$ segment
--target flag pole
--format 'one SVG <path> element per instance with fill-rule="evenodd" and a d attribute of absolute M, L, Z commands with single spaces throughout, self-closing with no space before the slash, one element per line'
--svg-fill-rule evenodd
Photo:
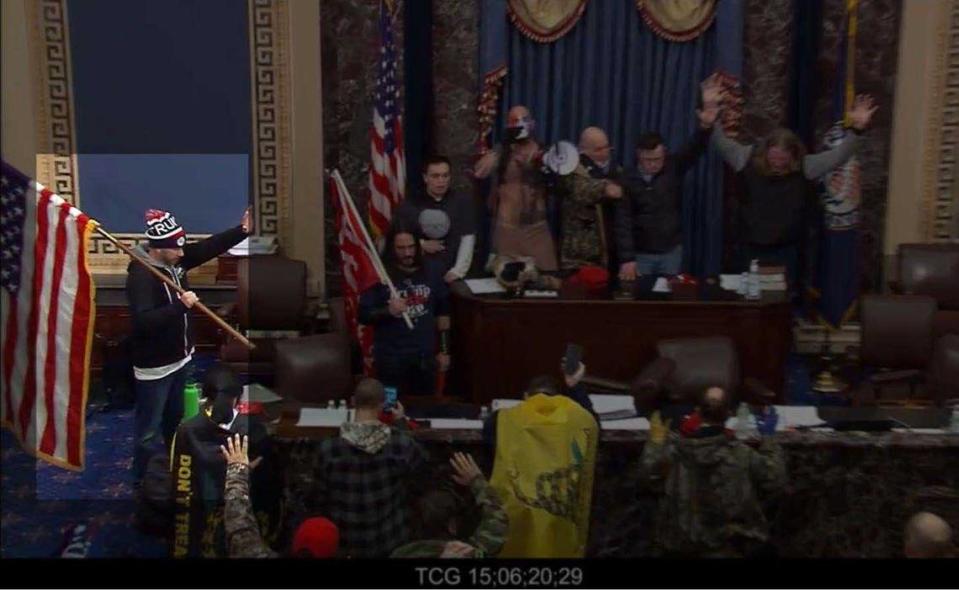
<path fill-rule="evenodd" d="M 135 252 L 97 224 L 95 228 L 97 232 L 119 248 L 136 262 L 140 264 L 168 286 L 181 295 L 186 292 L 181 287 Z M 231 336 L 239 341 L 250 350 L 254 349 L 255 345 L 230 325 L 201 302 L 197 301 L 194 306 L 211 319 Z"/>
<path fill-rule="evenodd" d="M 371 238 L 345 185 L 338 170 L 334 169 L 332 174 L 344 201 L 346 202 L 355 217 L 359 223 L 365 248 L 381 281 L 387 286 L 393 298 L 398 298 L 398 294 L 394 284 L 389 277 L 373 244 Z M 411 331 L 414 327 L 409 315 L 408 312 L 403 312 L 403 317 L 407 326 Z"/>

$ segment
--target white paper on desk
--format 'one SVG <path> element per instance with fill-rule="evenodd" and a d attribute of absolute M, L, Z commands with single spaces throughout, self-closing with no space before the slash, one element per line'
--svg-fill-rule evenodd
<path fill-rule="evenodd" d="M 720 285 L 722 289 L 726 290 L 739 292 L 742 287 L 742 274 L 720 274 Z"/>
<path fill-rule="evenodd" d="M 598 415 L 625 410 L 630 410 L 635 411 L 635 402 L 633 397 L 629 395 L 590 394 L 589 397 L 593 405 L 594 410 Z"/>
<path fill-rule="evenodd" d="M 254 384 L 243 385 L 243 391 L 240 402 L 257 402 L 266 404 L 279 402 L 284 399 L 271 390 L 260 384 Z"/>
<path fill-rule="evenodd" d="M 775 406 L 777 412 L 779 416 L 779 422 L 777 425 L 777 431 L 782 430 L 788 427 L 813 426 L 823 423 L 823 420 L 819 417 L 815 406 Z"/>
<path fill-rule="evenodd" d="M 229 254 L 235 256 L 246 256 L 258 254 L 274 254 L 277 249 L 276 236 L 249 236 L 227 251 Z"/>
<path fill-rule="evenodd" d="M 328 427 L 337 428 L 352 418 L 353 410 L 342 410 L 322 408 L 302 408 L 296 426 L 301 427 Z"/>
<path fill-rule="evenodd" d="M 646 431 L 650 430 L 650 424 L 647 418 L 640 417 L 630 418 L 630 419 L 610 421 L 601 421 L 601 430 L 618 430 L 641 431 Z"/>
<path fill-rule="evenodd" d="M 892 428 L 892 432 L 901 433 L 921 434 L 932 435 L 940 435 L 945 434 L 946 431 L 942 429 L 928 428 Z"/>
<path fill-rule="evenodd" d="M 460 429 L 481 430 L 483 426 L 483 422 L 479 420 L 461 419 L 429 419 L 430 429 Z"/>
<path fill-rule="evenodd" d="M 656 281 L 652 290 L 652 292 L 661 293 L 671 293 L 671 288 L 668 281 L 665 277 L 659 277 Z"/>
<path fill-rule="evenodd" d="M 823 423 L 823 420 L 819 417 L 815 406 L 784 406 L 779 405 L 774 406 L 779 417 L 776 427 L 777 432 L 802 426 L 805 427 L 818 425 Z M 736 416 L 731 416 L 726 423 L 724 427 L 735 430 L 738 420 Z M 755 415 L 750 414 L 750 420 L 751 426 L 756 427 Z"/>
<path fill-rule="evenodd" d="M 477 295 L 499 293 L 505 293 L 505 290 L 495 278 L 483 278 L 481 279 L 466 279 L 465 282 L 473 294 Z"/>
<path fill-rule="evenodd" d="M 494 399 L 491 403 L 491 411 L 497 411 L 497 410 L 510 408 L 522 403 L 523 400 L 513 399 Z"/>

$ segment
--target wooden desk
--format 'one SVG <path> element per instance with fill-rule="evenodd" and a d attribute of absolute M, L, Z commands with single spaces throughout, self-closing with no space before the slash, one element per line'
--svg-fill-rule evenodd
<path fill-rule="evenodd" d="M 781 432 L 775 436 L 785 453 L 789 483 L 782 499 L 767 508 L 772 540 L 781 558 L 894 558 L 902 556 L 902 526 L 913 513 L 931 508 L 920 499 L 919 492 L 936 486 L 953 491 L 959 489 L 959 471 L 954 467 L 959 453 L 959 436 L 887 432 L 879 434 L 851 433 Z M 660 497 L 638 485 L 639 462 L 647 436 L 647 432 L 603 431 L 597 456 L 587 557 L 649 558 Z M 288 485 L 286 497 L 290 531 L 297 522 L 296 517 L 318 514 L 313 486 L 315 459 L 321 438 L 335 435 L 334 429 L 296 429 L 293 416 L 286 418 L 289 427 L 278 430 L 275 442 Z M 478 430 L 424 430 L 412 434 L 429 451 L 428 473 L 411 482 L 415 492 L 449 479 L 449 458 L 455 451 L 471 453 L 485 475 L 492 474 L 493 459 Z"/>
<path fill-rule="evenodd" d="M 559 375 L 560 360 L 568 342 L 583 346 L 587 374 L 628 382 L 656 357 L 655 343 L 664 338 L 728 336 L 736 343 L 743 377 L 754 377 L 776 392 L 780 403 L 783 398 L 786 360 L 790 344 L 792 320 L 790 304 L 781 296 L 773 295 L 755 303 L 731 296 L 723 300 L 703 301 L 597 300 L 577 299 L 507 299 L 501 296 L 474 296 L 462 282 L 453 286 L 452 304 L 453 338 L 451 351 L 453 362 L 447 390 L 475 403 L 487 404 L 493 399 L 517 397 L 532 377 L 541 374 Z"/>

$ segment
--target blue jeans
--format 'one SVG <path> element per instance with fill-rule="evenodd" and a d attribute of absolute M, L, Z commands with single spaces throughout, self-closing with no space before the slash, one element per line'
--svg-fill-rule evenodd
<path fill-rule="evenodd" d="M 659 254 L 649 253 L 639 253 L 636 257 L 636 273 L 643 275 L 658 274 L 671 275 L 675 275 L 679 274 L 682 266 L 683 250 L 681 245 L 677 245 L 671 250 L 667 252 Z"/>
<path fill-rule="evenodd" d="M 174 436 L 183 415 L 184 409 L 183 393 L 190 365 L 188 364 L 175 372 L 161 379 L 148 381 L 136 380 L 135 434 L 135 443 L 133 471 L 135 481 L 140 481 L 144 476 L 149 459 L 156 451 L 155 447 L 161 434 L 168 452 Z"/>

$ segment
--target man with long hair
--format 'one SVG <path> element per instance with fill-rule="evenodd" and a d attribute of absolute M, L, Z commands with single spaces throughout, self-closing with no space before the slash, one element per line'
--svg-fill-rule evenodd
<path fill-rule="evenodd" d="M 401 221 L 394 225 L 388 236 L 383 262 L 387 272 L 396 289 L 395 296 L 385 284 L 376 284 L 360 295 L 359 322 L 376 327 L 374 337 L 374 365 L 379 379 L 387 386 L 396 387 L 400 396 L 409 394 L 432 395 L 435 389 L 437 370 L 446 371 L 450 365 L 449 344 L 449 290 L 441 275 L 424 268 L 417 232 Z M 412 330 L 406 323 L 404 313 L 412 323 Z M 439 343 L 437 351 L 437 332 Z"/>

